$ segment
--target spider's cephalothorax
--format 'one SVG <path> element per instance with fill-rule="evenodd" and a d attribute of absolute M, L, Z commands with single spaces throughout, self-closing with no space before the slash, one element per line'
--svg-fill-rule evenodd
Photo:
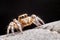
<path fill-rule="evenodd" d="M 31 16 L 28 16 L 28 14 L 25 13 L 25 14 L 23 14 L 18 16 L 18 20 L 15 19 L 13 19 L 13 21 L 12 22 L 11 21 L 7 29 L 7 34 L 9 34 L 9 31 L 11 29 L 13 34 L 14 33 L 14 27 L 15 29 L 20 29 L 21 33 L 23 28 L 30 25 L 33 23 L 34 24 L 38 27 L 41 26 L 42 24 L 46 24 L 44 22 L 42 19 L 35 15 L 35 14 L 32 14 Z M 41 21 L 39 22 L 39 21 Z M 42 22 L 40 23 L 40 22 Z M 41 23 L 43 23 L 41 24 Z"/>
<path fill-rule="evenodd" d="M 26 14 L 25 14 L 18 16 L 18 20 L 21 24 L 23 28 L 24 27 L 31 25 L 33 23 L 34 19 Z M 22 19 L 22 17 L 23 17 L 23 18 Z"/>

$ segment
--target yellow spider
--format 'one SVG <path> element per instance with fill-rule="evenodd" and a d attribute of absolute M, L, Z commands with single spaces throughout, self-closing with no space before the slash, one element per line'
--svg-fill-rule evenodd
<path fill-rule="evenodd" d="M 14 29 L 16 29 L 16 30 L 19 29 L 22 32 L 22 29 L 25 27 L 31 25 L 31 24 L 35 24 L 38 27 L 44 24 L 45 24 L 43 20 L 34 14 L 33 14 L 31 16 L 28 16 L 28 14 L 25 13 L 25 14 L 23 14 L 18 16 L 18 20 L 15 19 L 13 19 L 13 21 L 9 23 L 8 28 L 7 28 L 7 34 L 9 34 L 9 31 L 11 29 L 12 32 L 14 34 Z M 39 21 L 41 21 L 39 22 Z M 40 23 L 40 22 L 42 22 Z M 42 23 L 42 24 L 41 24 Z"/>
<path fill-rule="evenodd" d="M 34 19 L 26 14 L 25 14 L 18 16 L 18 20 L 21 24 L 21 25 L 23 28 L 32 24 L 34 20 Z"/>

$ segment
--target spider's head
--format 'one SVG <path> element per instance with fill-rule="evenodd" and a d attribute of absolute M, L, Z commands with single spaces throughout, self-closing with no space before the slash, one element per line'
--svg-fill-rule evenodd
<path fill-rule="evenodd" d="M 22 19 L 28 17 L 28 14 L 24 13 L 26 14 L 19 15 L 18 18 L 18 19 Z"/>

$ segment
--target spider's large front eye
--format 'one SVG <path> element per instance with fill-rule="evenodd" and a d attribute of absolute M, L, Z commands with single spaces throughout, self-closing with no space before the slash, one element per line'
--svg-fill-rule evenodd
<path fill-rule="evenodd" d="M 23 18 L 24 18 L 24 16 L 20 17 Z"/>

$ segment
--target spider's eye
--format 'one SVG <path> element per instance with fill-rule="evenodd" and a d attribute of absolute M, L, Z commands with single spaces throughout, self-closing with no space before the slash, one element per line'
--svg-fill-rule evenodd
<path fill-rule="evenodd" d="M 20 16 L 19 19 L 22 19 L 22 16 Z"/>
<path fill-rule="evenodd" d="M 25 17 L 27 17 L 26 14 Z"/>
<path fill-rule="evenodd" d="M 21 20 L 21 17 L 20 18 Z"/>
<path fill-rule="evenodd" d="M 24 16 L 20 17 L 23 18 L 24 18 Z"/>
<path fill-rule="evenodd" d="M 24 18 L 28 17 L 26 16 L 28 15 L 24 15 Z"/>

